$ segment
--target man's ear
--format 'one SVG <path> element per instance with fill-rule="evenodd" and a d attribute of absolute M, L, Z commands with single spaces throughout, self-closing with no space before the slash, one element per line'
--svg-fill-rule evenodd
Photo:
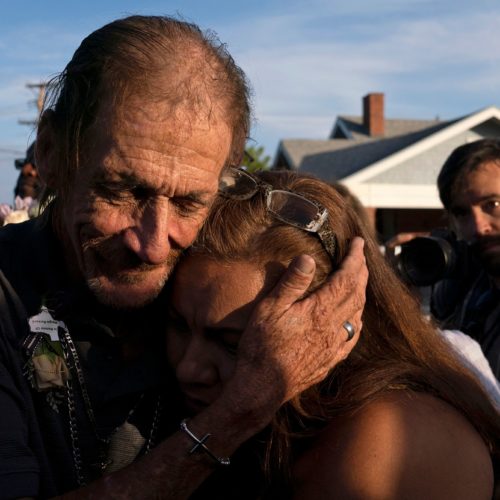
<path fill-rule="evenodd" d="M 38 127 L 35 145 L 35 162 L 38 173 L 43 182 L 53 191 L 57 191 L 58 185 L 58 163 L 60 160 L 58 155 L 57 142 L 54 127 L 54 112 L 51 110 L 46 110 L 42 115 Z"/>

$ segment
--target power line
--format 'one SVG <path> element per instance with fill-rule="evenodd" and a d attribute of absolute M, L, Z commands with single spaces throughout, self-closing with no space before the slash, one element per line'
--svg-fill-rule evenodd
<path fill-rule="evenodd" d="M 24 125 L 35 126 L 38 122 L 38 117 L 43 109 L 43 105 L 46 91 L 48 84 L 47 82 L 40 82 L 38 83 L 27 83 L 26 87 L 32 90 L 35 90 L 36 94 L 36 99 L 32 103 L 36 104 L 37 110 L 38 110 L 38 114 L 37 118 L 33 120 L 19 119 L 17 124 Z"/>

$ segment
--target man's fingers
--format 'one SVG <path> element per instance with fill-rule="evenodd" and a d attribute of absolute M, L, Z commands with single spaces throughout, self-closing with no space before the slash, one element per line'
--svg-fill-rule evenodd
<path fill-rule="evenodd" d="M 348 253 L 342 262 L 339 269 L 347 271 L 349 273 L 355 273 L 359 271 L 365 264 L 364 247 L 364 240 L 359 237 L 354 237 L 351 243 L 350 248 Z"/>
<path fill-rule="evenodd" d="M 354 238 L 348 254 L 340 266 L 321 287 L 305 299 L 301 300 L 310 285 L 315 272 L 315 261 L 305 254 L 293 260 L 287 271 L 271 293 L 259 303 L 245 332 L 241 338 L 238 359 L 239 370 L 247 367 L 262 366 L 259 373 L 266 374 L 267 380 L 283 381 L 281 385 L 273 384 L 282 391 L 280 395 L 283 403 L 298 394 L 311 385 L 323 379 L 333 367 L 348 356 L 359 339 L 362 326 L 362 317 L 368 272 L 363 251 L 364 241 L 359 238 Z M 351 333 L 342 325 L 349 320 L 355 331 Z"/>
<path fill-rule="evenodd" d="M 357 237 L 352 240 L 351 246 L 348 253 L 337 271 L 330 275 L 324 287 L 325 293 L 329 294 L 336 291 L 341 292 L 343 296 L 349 297 L 349 293 L 358 290 L 364 294 L 368 280 L 368 269 L 366 266 L 366 259 L 363 251 L 365 243 L 362 238 Z M 320 288 L 319 292 L 323 293 Z"/>
<path fill-rule="evenodd" d="M 273 298 L 280 301 L 283 308 L 287 308 L 302 297 L 307 290 L 311 283 L 315 273 L 316 265 L 314 259 L 308 255 L 301 255 L 292 261 L 287 270 L 268 296 L 269 298 Z"/>
<path fill-rule="evenodd" d="M 363 306 L 365 293 L 368 280 L 368 269 L 366 265 L 366 259 L 364 253 L 364 240 L 356 236 L 352 241 L 350 249 L 347 255 L 341 264 L 338 271 L 331 276 L 328 281 L 334 289 L 345 290 L 350 290 L 354 292 L 360 292 L 363 297 Z"/>
<path fill-rule="evenodd" d="M 351 243 L 350 250 L 337 271 L 330 275 L 324 285 L 313 294 L 309 299 L 314 300 L 314 298 L 320 302 L 327 304 L 335 299 L 336 313 L 343 313 L 344 319 L 348 319 L 358 310 L 363 308 L 365 300 L 365 294 L 368 278 L 368 271 L 364 254 L 364 240 L 356 236 Z M 348 307 L 346 311 L 342 311 L 341 307 L 347 304 Z"/>

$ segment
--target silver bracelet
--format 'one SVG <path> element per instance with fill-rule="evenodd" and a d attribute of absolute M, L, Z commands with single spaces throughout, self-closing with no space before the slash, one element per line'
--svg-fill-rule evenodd
<path fill-rule="evenodd" d="M 189 452 L 189 454 L 192 454 L 200 448 L 204 451 L 215 461 L 220 465 L 229 466 L 230 464 L 230 457 L 219 457 L 213 454 L 205 444 L 204 444 L 212 434 L 208 433 L 200 439 L 195 435 L 191 432 L 187 426 L 187 419 L 183 419 L 180 424 L 180 429 L 184 432 L 196 443 L 193 447 Z"/>

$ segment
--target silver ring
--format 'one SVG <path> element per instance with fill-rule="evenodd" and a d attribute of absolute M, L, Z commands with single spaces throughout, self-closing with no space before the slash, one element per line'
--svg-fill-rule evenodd
<path fill-rule="evenodd" d="M 346 330 L 348 335 L 346 341 L 346 342 L 351 341 L 355 334 L 355 330 L 354 327 L 349 321 L 345 321 L 342 326 Z"/>

